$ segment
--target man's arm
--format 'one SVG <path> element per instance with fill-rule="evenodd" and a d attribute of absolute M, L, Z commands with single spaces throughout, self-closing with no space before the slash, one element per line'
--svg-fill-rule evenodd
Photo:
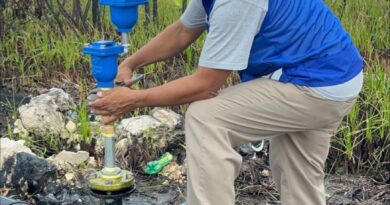
<path fill-rule="evenodd" d="M 218 92 L 225 82 L 231 71 L 227 70 L 213 69 L 200 67 L 197 72 L 192 75 L 181 78 L 170 82 L 164 85 L 157 87 L 144 90 L 139 93 L 139 97 L 140 101 L 137 107 L 164 106 L 168 106 L 179 105 L 196 101 L 211 98 L 216 96 Z"/>
<path fill-rule="evenodd" d="M 158 87 L 142 90 L 132 90 L 126 87 L 117 87 L 109 91 L 98 93 L 99 99 L 90 104 L 91 107 L 94 114 L 102 115 L 106 116 L 100 121 L 104 124 L 109 124 L 114 122 L 117 118 L 125 113 L 133 110 L 139 108 L 153 106 L 170 106 L 177 105 L 210 98 L 216 96 L 219 90 L 223 85 L 231 72 L 230 70 L 211 69 L 209 68 L 200 67 L 196 73 L 170 82 L 164 85 Z"/>
<path fill-rule="evenodd" d="M 186 48 L 192 43 L 201 35 L 204 30 L 204 27 L 194 28 L 188 28 L 183 25 L 180 21 L 176 21 L 176 22 L 167 27 L 165 30 L 160 33 L 138 51 L 122 62 L 121 67 L 136 69 L 141 67 L 147 65 L 163 60 L 167 59 L 176 55 Z"/>

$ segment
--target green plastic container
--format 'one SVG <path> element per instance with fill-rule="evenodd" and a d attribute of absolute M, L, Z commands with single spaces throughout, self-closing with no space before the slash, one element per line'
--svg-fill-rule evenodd
<path fill-rule="evenodd" d="M 158 159 L 160 160 L 152 161 L 148 162 L 146 167 L 144 171 L 145 173 L 150 174 L 150 175 L 159 173 L 164 167 L 172 161 L 173 157 L 169 152 L 168 152 L 164 154 Z"/>

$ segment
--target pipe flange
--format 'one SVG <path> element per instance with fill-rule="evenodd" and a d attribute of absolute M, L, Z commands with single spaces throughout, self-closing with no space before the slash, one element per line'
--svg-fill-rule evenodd
<path fill-rule="evenodd" d="M 129 171 L 123 170 L 118 169 L 120 168 L 104 168 L 104 169 L 93 174 L 89 176 L 89 186 L 91 190 L 94 190 L 104 192 L 110 192 L 112 193 L 119 192 L 122 190 L 128 189 L 130 187 L 134 186 L 135 182 L 135 179 L 133 174 Z M 108 169 L 112 169 L 110 173 Z"/>
<path fill-rule="evenodd" d="M 128 196 L 132 194 L 136 189 L 136 185 L 135 184 L 130 187 L 117 191 L 108 191 L 110 192 L 105 191 L 90 189 L 89 191 L 91 195 L 97 198 L 102 199 L 114 199 L 123 198 Z"/>

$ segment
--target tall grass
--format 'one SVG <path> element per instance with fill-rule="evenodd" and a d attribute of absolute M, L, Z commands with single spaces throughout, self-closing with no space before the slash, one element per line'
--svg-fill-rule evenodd
<path fill-rule="evenodd" d="M 351 35 L 365 58 L 365 82 L 363 90 L 356 104 L 342 125 L 332 145 L 329 161 L 333 168 L 336 164 L 345 164 L 345 169 L 354 171 L 361 168 L 375 170 L 389 165 L 390 157 L 389 145 L 390 137 L 390 82 L 389 78 L 390 70 L 390 1 L 386 0 L 369 1 L 365 0 L 350 0 L 346 1 L 334 0 L 326 0 L 327 4 L 340 18 L 345 28 Z M 3 77 L 20 77 L 24 81 L 33 80 L 47 81 L 57 73 L 74 74 L 82 76 L 89 76 L 89 58 L 82 54 L 83 44 L 104 38 L 118 41 L 120 40 L 109 20 L 109 12 L 106 7 L 102 12 L 102 31 L 92 28 L 88 32 L 82 33 L 70 28 L 61 33 L 55 28 L 50 27 L 46 22 L 33 18 L 22 21 L 15 20 L 18 29 L 14 30 L 0 40 L 0 72 Z M 192 45 L 181 54 L 170 60 L 145 67 L 139 72 L 150 73 L 146 79 L 156 85 L 162 84 L 170 80 L 194 72 L 196 68 L 204 36 Z M 179 18 L 182 9 L 173 0 L 159 0 L 159 18 L 147 21 L 143 7 L 140 8 L 139 20 L 130 38 L 130 52 L 134 52 L 146 43 L 165 27 Z M 84 122 L 86 116 L 85 109 L 81 105 L 79 115 L 80 119 Z M 85 136 L 90 135 L 87 123 L 80 133 Z M 230 85 L 238 81 L 234 76 L 228 80 Z M 185 112 L 185 106 L 181 106 L 178 110 Z M 91 24 L 91 14 L 87 20 Z M 11 16 L 7 20 L 13 20 Z"/>
<path fill-rule="evenodd" d="M 346 1 L 334 0 L 325 0 L 331 8 L 338 16 L 341 20 L 344 26 L 353 37 L 354 41 L 363 53 L 369 58 L 374 57 L 371 55 L 381 54 L 384 52 L 389 52 L 390 48 L 390 26 L 389 22 L 390 18 L 390 1 L 384 0 L 371 1 L 363 0 L 350 0 Z"/>
<path fill-rule="evenodd" d="M 355 43 L 359 48 L 365 58 L 365 81 L 362 93 L 341 127 L 338 134 L 333 143 L 333 152 L 335 156 L 330 158 L 333 164 L 344 160 L 346 170 L 353 171 L 357 169 L 363 168 L 371 170 L 376 170 L 384 166 L 389 167 L 390 155 L 390 117 L 390 78 L 389 80 L 390 68 L 390 1 L 382 0 L 377 1 L 355 0 L 344 1 L 332 0 L 327 0 L 328 5 L 338 15 L 347 31 L 351 34 Z M 340 155 L 344 157 L 336 157 Z"/>

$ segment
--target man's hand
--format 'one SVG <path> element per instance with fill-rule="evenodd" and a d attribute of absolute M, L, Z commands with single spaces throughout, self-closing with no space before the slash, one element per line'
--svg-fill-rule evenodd
<path fill-rule="evenodd" d="M 101 123 L 106 125 L 115 122 L 115 120 L 124 114 L 133 110 L 138 107 L 138 91 L 130 89 L 126 87 L 116 87 L 111 90 L 98 92 L 98 99 L 91 103 L 90 104 L 91 109 L 93 114 L 99 115 L 103 115 Z"/>
<path fill-rule="evenodd" d="M 120 82 L 124 82 L 126 85 L 130 85 L 131 83 L 131 81 L 132 73 L 134 69 L 132 66 L 131 61 L 131 57 L 129 57 L 123 61 L 122 62 L 119 66 L 118 69 L 118 73 L 116 77 L 115 82 L 120 83 Z"/>

